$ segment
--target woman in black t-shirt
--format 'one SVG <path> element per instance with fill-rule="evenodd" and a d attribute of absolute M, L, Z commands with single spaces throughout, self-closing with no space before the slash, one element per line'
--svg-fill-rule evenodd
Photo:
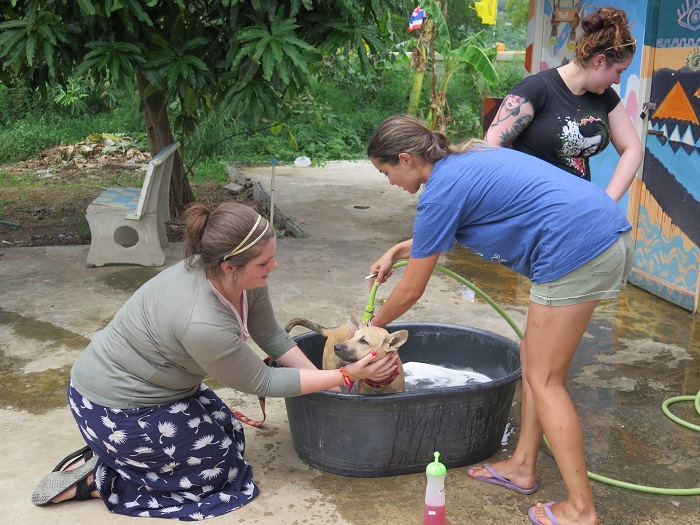
<path fill-rule="evenodd" d="M 611 86 L 619 83 L 621 74 L 629 67 L 637 45 L 631 34 L 625 11 L 604 6 L 582 20 L 583 33 L 577 42 L 574 61 L 554 69 L 546 70 L 526 78 L 512 89 L 504 100 L 484 139 L 490 144 L 511 147 L 547 161 L 575 175 L 590 181 L 589 157 L 602 151 L 611 141 L 620 157 L 606 192 L 618 202 L 629 187 L 642 160 L 642 149 L 640 141 L 620 98 Z"/>

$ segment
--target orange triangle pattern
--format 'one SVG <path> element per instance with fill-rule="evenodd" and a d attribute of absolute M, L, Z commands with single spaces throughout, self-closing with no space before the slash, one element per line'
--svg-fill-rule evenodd
<path fill-rule="evenodd" d="M 687 96 L 679 82 L 677 82 L 664 99 L 653 114 L 651 118 L 668 118 L 678 120 L 688 121 L 694 124 L 700 124 Z"/>

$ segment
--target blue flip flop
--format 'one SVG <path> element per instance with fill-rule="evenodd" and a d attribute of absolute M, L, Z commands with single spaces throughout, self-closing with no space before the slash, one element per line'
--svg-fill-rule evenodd
<path fill-rule="evenodd" d="M 493 484 L 504 487 L 519 493 L 528 495 L 532 494 L 538 490 L 538 485 L 536 482 L 532 488 L 525 488 L 521 487 L 500 475 L 489 463 L 480 465 L 494 477 L 473 476 L 469 475 L 473 479 L 487 483 Z"/>
<path fill-rule="evenodd" d="M 545 513 L 553 525 L 561 525 L 555 517 L 550 509 L 551 506 L 558 502 L 553 501 L 544 504 L 543 507 Z M 528 517 L 530 522 L 534 525 L 545 525 L 535 517 L 534 513 L 536 506 L 532 506 L 528 511 Z"/>

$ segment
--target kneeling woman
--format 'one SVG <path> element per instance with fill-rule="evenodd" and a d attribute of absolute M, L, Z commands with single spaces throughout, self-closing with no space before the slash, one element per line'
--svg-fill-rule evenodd
<path fill-rule="evenodd" d="M 105 329 L 97 333 L 73 366 L 68 393 L 70 407 L 88 448 L 47 476 L 37 487 L 32 499 L 35 505 L 100 496 L 110 511 L 121 514 L 194 520 L 221 515 L 247 503 L 258 494 L 250 466 L 243 458 L 245 443 L 242 425 L 227 405 L 201 381 L 208 375 L 238 391 L 265 397 L 289 397 L 341 386 L 345 382 L 340 370 L 317 370 L 275 319 L 267 286 L 268 275 L 275 269 L 276 232 L 255 210 L 238 203 L 224 203 L 211 213 L 206 206 L 195 204 L 186 211 L 185 261 L 161 272 L 135 292 Z M 352 377 L 382 379 L 394 372 L 396 357 L 387 357 L 370 364 L 371 355 L 345 368 Z M 245 342 L 250 338 L 283 368 L 270 368 Z"/>

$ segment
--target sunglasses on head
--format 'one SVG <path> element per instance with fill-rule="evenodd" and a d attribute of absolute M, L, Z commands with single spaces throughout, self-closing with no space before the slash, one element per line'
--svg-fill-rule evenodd
<path fill-rule="evenodd" d="M 607 48 L 602 51 L 602 53 L 606 53 L 608 51 L 613 50 L 618 51 L 622 48 L 630 46 L 632 46 L 636 47 L 636 39 L 633 40 L 627 43 L 617 46 L 612 46 Z"/>

